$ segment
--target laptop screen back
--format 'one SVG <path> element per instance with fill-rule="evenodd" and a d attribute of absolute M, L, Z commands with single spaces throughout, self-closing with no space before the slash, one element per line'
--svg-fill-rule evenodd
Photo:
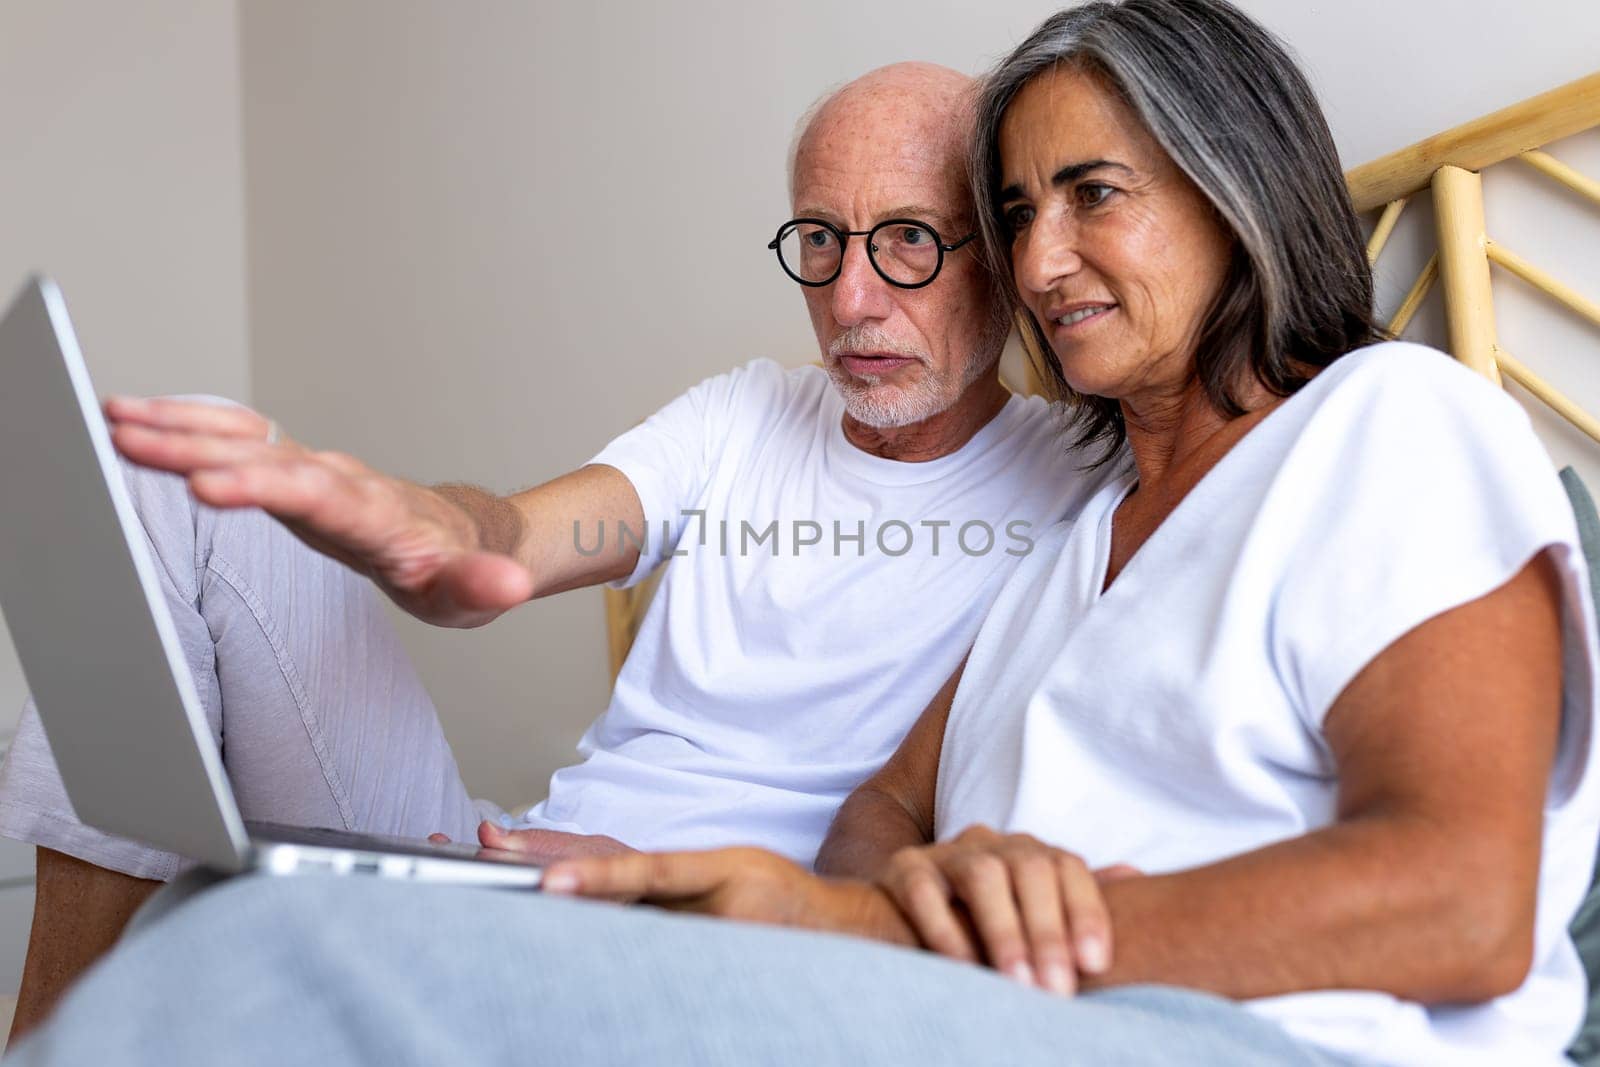
<path fill-rule="evenodd" d="M 228 871 L 240 868 L 248 845 L 244 830 L 162 594 L 157 568 L 131 501 L 59 291 L 48 279 L 29 280 L 0 322 L 0 603 L 69 797 L 80 820 L 103 831 L 136 839 Z"/>

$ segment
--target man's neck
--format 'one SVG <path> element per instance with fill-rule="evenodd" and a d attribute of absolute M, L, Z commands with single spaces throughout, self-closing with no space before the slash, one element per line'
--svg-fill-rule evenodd
<path fill-rule="evenodd" d="M 972 383 L 950 407 L 922 421 L 902 427 L 877 428 L 866 425 L 846 414 L 842 423 L 843 432 L 850 444 L 870 454 L 903 462 L 926 462 L 957 452 L 1001 411 L 1009 398 L 1006 388 L 1000 384 L 997 371 L 992 371 Z"/>

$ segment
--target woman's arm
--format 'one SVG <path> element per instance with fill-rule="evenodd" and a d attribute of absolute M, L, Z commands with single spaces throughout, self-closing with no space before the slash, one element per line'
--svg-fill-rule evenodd
<path fill-rule="evenodd" d="M 1087 975 L 1081 951 L 1075 958 L 1084 988 L 1153 982 L 1201 989 L 1240 999 L 1319 989 L 1370 989 L 1425 1002 L 1476 1001 L 1511 992 L 1525 979 L 1531 960 L 1544 796 L 1554 756 L 1561 709 L 1560 581 L 1550 560 L 1540 555 L 1500 589 L 1421 624 L 1374 658 L 1340 695 L 1323 724 L 1341 776 L 1339 821 L 1330 827 L 1207 866 L 1163 876 L 1121 877 L 1106 871 L 1097 880 L 1116 940 L 1115 956 Z M 1061 891 L 1067 881 L 1054 865 L 1001 860 L 1020 839 L 979 833 L 927 848 L 901 850 L 888 876 L 933 862 L 947 890 L 933 916 L 924 895 L 917 907 L 863 881 L 819 879 L 778 857 L 751 849 L 560 862 L 549 869 L 547 888 L 909 943 L 929 941 L 927 931 L 955 921 L 980 933 L 982 954 L 995 963 L 1004 951 L 986 931 L 1016 941 L 1019 900 Z M 1064 928 L 1076 934 L 1080 926 L 1069 913 Z M 1036 842 L 1026 856 L 1053 851 Z M 1093 900 L 1077 912 L 1093 915 Z"/>
<path fill-rule="evenodd" d="M 1119 946 L 1114 965 L 1091 984 L 1166 982 L 1243 998 L 1329 988 L 1377 990 L 1424 1002 L 1477 1001 L 1508 993 L 1521 985 L 1531 965 L 1544 800 L 1556 746 L 1561 706 L 1560 585 L 1555 566 L 1542 554 L 1500 589 L 1419 625 L 1370 662 L 1337 699 L 1323 726 L 1340 774 L 1337 825 L 1212 865 L 1176 874 L 1123 881 L 1104 888 Z"/>

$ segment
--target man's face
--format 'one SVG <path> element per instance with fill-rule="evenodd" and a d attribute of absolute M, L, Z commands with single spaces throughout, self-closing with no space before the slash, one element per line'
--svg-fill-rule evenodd
<path fill-rule="evenodd" d="M 989 370 L 998 351 L 992 285 L 980 262 L 977 241 L 945 256 L 942 270 L 930 285 L 910 290 L 891 285 L 873 269 L 863 237 L 849 238 L 839 276 L 829 285 L 803 290 L 827 372 L 845 400 L 848 416 L 871 427 L 888 428 L 918 423 L 950 407 L 973 381 Z M 870 96 L 837 101 L 821 114 L 802 142 L 795 164 L 794 215 L 824 219 L 842 230 L 864 231 L 889 218 L 912 218 L 931 224 L 944 244 L 953 243 L 973 231 L 973 217 L 958 154 L 960 138 L 947 131 L 945 118 L 916 116 L 904 99 Z"/>

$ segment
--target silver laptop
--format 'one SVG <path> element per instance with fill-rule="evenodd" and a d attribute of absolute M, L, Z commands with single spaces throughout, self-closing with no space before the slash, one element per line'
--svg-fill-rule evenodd
<path fill-rule="evenodd" d="M 191 858 L 216 872 L 331 873 L 522 888 L 538 887 L 542 871 L 519 854 L 330 830 L 243 822 L 162 595 L 156 571 L 58 288 L 46 278 L 28 280 L 0 322 L 0 601 L 65 787 L 78 817 L 91 826 Z"/>

